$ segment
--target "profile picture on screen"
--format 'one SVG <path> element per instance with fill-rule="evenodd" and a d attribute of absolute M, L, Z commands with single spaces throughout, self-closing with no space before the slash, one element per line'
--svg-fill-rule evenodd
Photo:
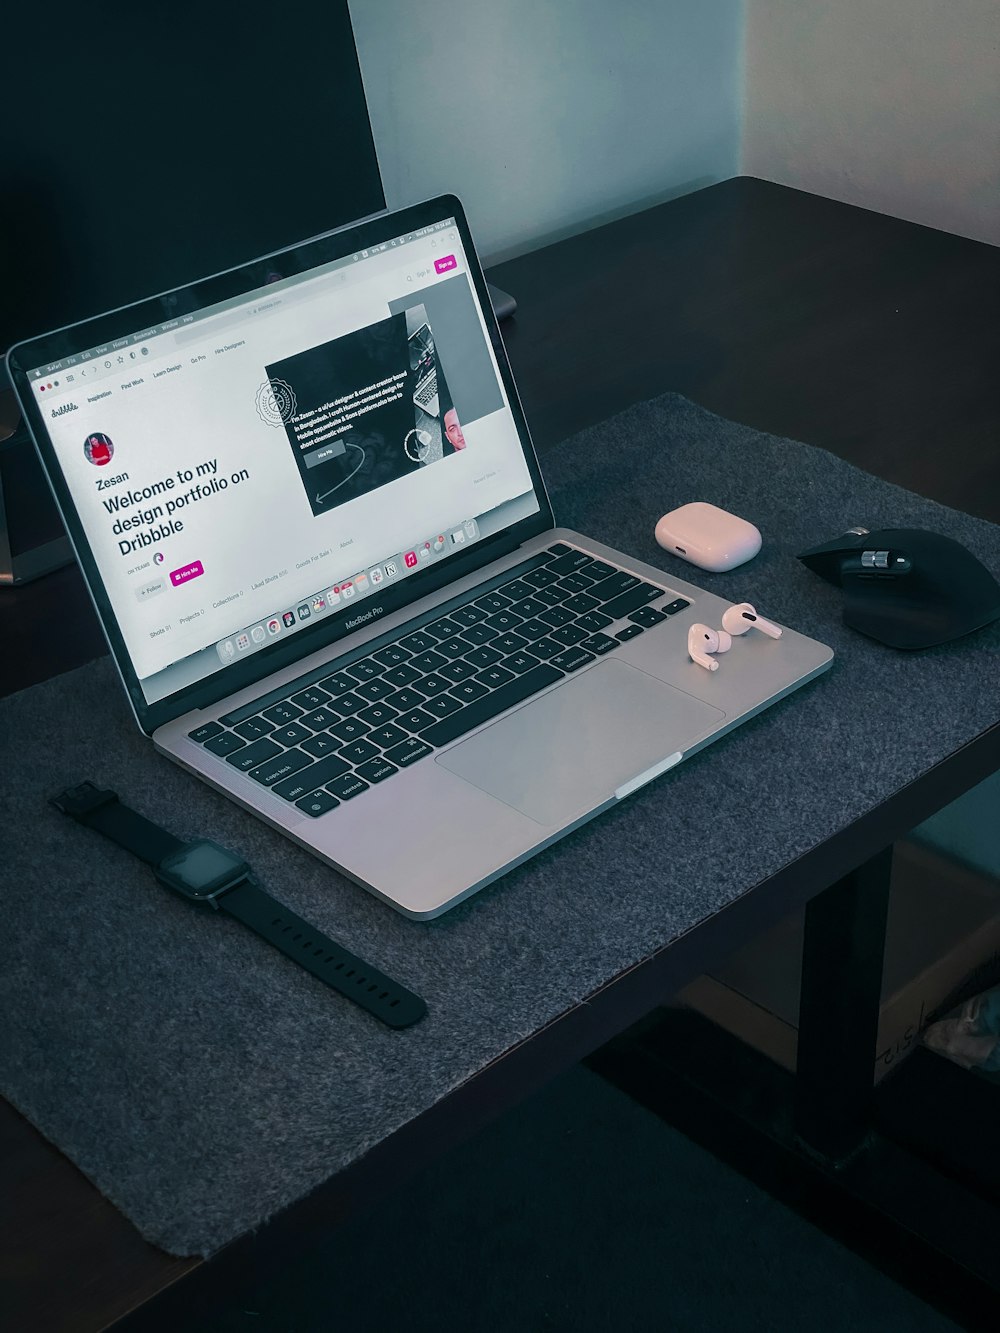
<path fill-rule="evenodd" d="M 441 422 L 445 439 L 454 451 L 460 451 L 466 449 L 466 443 L 460 419 L 448 393 L 446 387 L 441 396 L 440 407 Z"/>
<path fill-rule="evenodd" d="M 104 466 L 111 462 L 114 452 L 114 444 L 107 434 L 96 432 L 87 436 L 84 445 L 84 452 L 88 461 L 95 466 Z"/>
<path fill-rule="evenodd" d="M 460 421 L 454 408 L 450 408 L 444 415 L 443 419 L 446 435 L 455 450 L 461 450 L 465 448 L 466 444 Z"/>

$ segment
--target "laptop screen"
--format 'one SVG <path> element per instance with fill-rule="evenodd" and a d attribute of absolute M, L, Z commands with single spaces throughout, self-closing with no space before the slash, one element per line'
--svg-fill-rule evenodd
<path fill-rule="evenodd" d="M 313 648 L 317 621 L 336 621 L 343 632 L 365 623 L 390 604 L 428 583 L 420 575 L 469 551 L 541 510 L 522 434 L 476 292 L 459 220 L 448 213 L 413 229 L 344 232 L 347 243 L 370 242 L 286 275 L 279 253 L 266 262 L 253 289 L 198 307 L 184 288 L 175 314 L 39 365 L 21 364 L 30 398 L 59 472 L 144 700 L 152 705 L 233 668 L 301 634 L 303 653 Z"/>

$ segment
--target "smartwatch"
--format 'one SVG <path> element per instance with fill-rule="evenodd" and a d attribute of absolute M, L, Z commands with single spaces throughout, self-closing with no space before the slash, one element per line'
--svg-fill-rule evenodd
<path fill-rule="evenodd" d="M 80 823 L 103 834 L 153 866 L 159 881 L 192 903 L 203 904 L 235 917 L 307 971 L 390 1027 L 401 1029 L 413 1025 L 427 1013 L 423 999 L 341 946 L 281 904 L 257 884 L 246 861 L 211 840 L 184 842 L 120 802 L 116 794 L 86 781 L 51 798 L 54 806 Z"/>

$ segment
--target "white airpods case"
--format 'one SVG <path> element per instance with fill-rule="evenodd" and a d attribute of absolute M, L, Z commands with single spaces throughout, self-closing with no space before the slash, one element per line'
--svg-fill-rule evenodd
<path fill-rule="evenodd" d="M 655 538 L 661 547 L 706 570 L 721 572 L 732 569 L 751 559 L 759 552 L 762 542 L 761 533 L 753 524 L 709 503 L 691 502 L 667 513 L 656 523 Z"/>

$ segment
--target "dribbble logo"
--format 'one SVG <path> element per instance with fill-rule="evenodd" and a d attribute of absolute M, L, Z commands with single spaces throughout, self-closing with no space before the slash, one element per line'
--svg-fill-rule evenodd
<path fill-rule="evenodd" d="M 68 402 L 57 409 L 53 409 L 51 413 L 53 419 L 74 411 L 79 410 L 77 405 L 73 402 Z"/>

